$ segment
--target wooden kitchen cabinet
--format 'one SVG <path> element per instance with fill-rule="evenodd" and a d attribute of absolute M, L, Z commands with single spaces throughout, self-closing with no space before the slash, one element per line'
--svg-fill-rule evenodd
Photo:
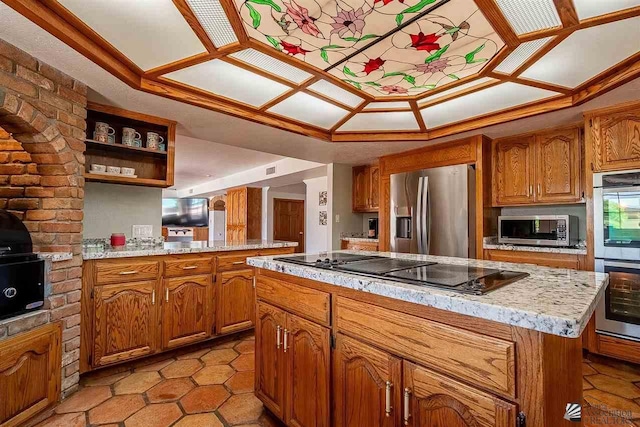
<path fill-rule="evenodd" d="M 401 400 L 402 390 L 401 359 L 395 357 L 388 353 L 341 334 L 337 334 L 333 360 L 333 383 L 335 422 L 336 427 L 364 426 L 371 427 L 392 427 L 401 425 Z M 390 408 L 389 417 L 385 411 Z M 390 405 L 386 404 L 388 395 Z"/>
<path fill-rule="evenodd" d="M 285 352 L 286 374 L 285 400 L 286 404 L 285 422 L 290 426 L 309 427 L 330 427 L 330 334 L 329 329 L 316 324 L 287 312 L 283 354 Z"/>
<path fill-rule="evenodd" d="M 533 264 L 554 268 L 561 268 L 581 270 L 586 268 L 586 255 L 554 253 L 519 251 L 492 249 L 484 249 L 484 260 L 503 262 Z"/>
<path fill-rule="evenodd" d="M 250 239 L 261 239 L 262 210 L 262 188 L 241 187 L 233 189 L 227 191 L 226 211 L 227 241 L 234 242 L 241 242 Z"/>
<path fill-rule="evenodd" d="M 162 308 L 162 349 L 168 349 L 202 340 L 210 336 L 213 332 L 213 311 L 215 307 L 214 296 L 214 289 L 210 275 L 203 275 L 165 279 L 164 284 Z"/>
<path fill-rule="evenodd" d="M 403 361 L 403 405 L 408 411 L 403 414 L 404 424 L 413 427 L 475 427 L 480 426 L 507 427 L 516 426 L 516 406 L 503 400 L 408 361 Z"/>
<path fill-rule="evenodd" d="M 352 176 L 352 210 L 355 212 L 377 212 L 379 208 L 380 195 L 379 191 L 380 181 L 380 171 L 378 165 L 365 165 L 353 167 Z"/>
<path fill-rule="evenodd" d="M 579 127 L 573 127 L 556 129 L 540 133 L 521 135 L 493 141 L 493 161 L 494 165 L 493 176 L 493 206 L 506 206 L 536 204 L 549 204 L 576 203 L 582 201 L 582 147 Z"/>
<path fill-rule="evenodd" d="M 59 400 L 61 388 L 61 325 L 57 323 L 52 323 L 3 341 L 0 346 L 0 427 L 16 427 L 24 424 L 27 420 L 55 403 Z"/>
<path fill-rule="evenodd" d="M 249 268 L 244 269 L 221 272 L 217 274 L 217 284 L 218 292 L 216 300 L 217 304 L 216 311 L 216 330 L 220 334 L 233 332 L 253 327 L 255 315 L 254 300 L 253 276 L 254 274 L 253 269 Z"/>
<path fill-rule="evenodd" d="M 255 335 L 256 358 L 255 363 L 255 386 L 256 394 L 270 411 L 280 419 L 284 419 L 285 385 L 285 373 L 284 354 L 282 350 L 282 343 L 286 319 L 286 315 L 284 311 L 258 300 L 257 305 L 257 315 Z"/>
<path fill-rule="evenodd" d="M 587 131 L 590 136 L 592 155 L 592 163 L 590 167 L 596 172 L 614 171 L 640 168 L 640 103 L 635 103 L 630 105 L 626 105 L 589 112 L 585 114 Z"/>
<path fill-rule="evenodd" d="M 118 284 L 98 286 L 94 287 L 94 334 L 93 365 L 102 366 L 153 353 L 156 349 L 156 336 L 158 324 L 157 317 L 157 309 L 156 280 L 143 282 Z"/>

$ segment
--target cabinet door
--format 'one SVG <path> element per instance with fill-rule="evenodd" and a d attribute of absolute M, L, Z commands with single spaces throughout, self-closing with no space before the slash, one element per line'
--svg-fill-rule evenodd
<path fill-rule="evenodd" d="M 534 159 L 533 155 L 534 137 L 525 137 L 514 139 L 496 141 L 494 147 L 494 184 L 496 187 L 494 198 L 494 204 L 499 205 L 526 204 L 534 202 L 533 182 L 534 176 Z"/>
<path fill-rule="evenodd" d="M 401 360 L 387 353 L 340 334 L 338 334 L 334 354 L 333 366 L 334 408 L 335 415 L 334 422 L 336 427 L 389 427 L 401 425 Z M 388 408 L 389 416 L 385 415 Z"/>
<path fill-rule="evenodd" d="M 515 425 L 516 406 L 496 397 L 409 362 L 403 360 L 404 384 L 403 399 L 403 416 L 405 425 L 416 427 L 510 427 Z"/>
<path fill-rule="evenodd" d="M 212 334 L 214 297 L 212 284 L 210 275 L 201 275 L 188 277 L 180 277 L 164 280 L 162 311 L 162 343 L 164 350 L 204 339 Z"/>
<path fill-rule="evenodd" d="M 365 211 L 368 209 L 369 187 L 369 179 L 367 166 L 359 166 L 353 168 L 352 185 L 353 211 Z"/>
<path fill-rule="evenodd" d="M 256 395 L 274 415 L 283 420 L 284 416 L 285 388 L 285 369 L 283 347 L 284 330 L 286 323 L 286 317 L 285 312 L 261 301 L 257 302 L 257 317 L 255 333 L 256 340 L 255 347 L 255 390 Z"/>
<path fill-rule="evenodd" d="M 329 329 L 318 325 L 291 314 L 287 313 L 287 323 L 285 331 L 284 351 L 286 362 L 286 412 L 285 421 L 288 426 L 295 427 L 330 427 L 330 404 L 329 395 L 330 373 L 330 334 Z"/>
<path fill-rule="evenodd" d="M 370 181 L 369 194 L 370 192 L 369 206 L 370 210 L 379 210 L 380 191 L 379 193 L 380 179 L 380 171 L 378 166 L 371 166 L 369 171 Z"/>
<path fill-rule="evenodd" d="M 593 139 L 595 160 L 594 167 L 596 171 L 610 171 L 640 168 L 640 110 L 637 109 L 594 118 L 590 121 Z"/>
<path fill-rule="evenodd" d="M 218 289 L 216 315 L 216 326 L 218 333 L 229 333 L 249 328 L 253 326 L 255 316 L 253 278 L 254 274 L 253 269 L 245 269 L 241 270 L 223 272 L 218 274 Z"/>
<path fill-rule="evenodd" d="M 157 281 L 148 281 L 129 284 L 119 284 L 99 286 L 94 287 L 94 366 L 101 366 L 152 353 L 155 349 L 157 325 L 156 292 Z"/>
<path fill-rule="evenodd" d="M 57 323 L 47 325 L 4 341 L 0 345 L 0 424 L 4 427 L 12 427 L 22 425 L 27 420 L 47 407 L 57 402 L 59 398 L 61 385 L 61 326 Z"/>
<path fill-rule="evenodd" d="M 543 134 L 536 137 L 536 201 L 547 203 L 568 203 L 580 201 L 581 196 L 580 191 L 581 168 L 580 137 L 578 128 L 572 128 Z"/>

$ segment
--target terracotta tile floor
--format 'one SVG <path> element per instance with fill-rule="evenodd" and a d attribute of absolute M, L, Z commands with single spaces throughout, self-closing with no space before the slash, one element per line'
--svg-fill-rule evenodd
<path fill-rule="evenodd" d="M 121 367 L 114 367 L 83 376 L 80 390 L 57 406 L 51 416 L 40 423 L 37 427 L 82 427 L 91 426 L 126 427 L 221 427 L 232 426 L 255 427 L 261 426 L 282 427 L 280 423 L 268 414 L 254 394 L 254 339 L 250 334 L 237 339 L 210 343 L 156 356 Z M 583 364 L 584 405 L 583 410 L 584 427 L 611 426 L 640 427 L 640 365 L 632 365 L 589 354 Z"/>

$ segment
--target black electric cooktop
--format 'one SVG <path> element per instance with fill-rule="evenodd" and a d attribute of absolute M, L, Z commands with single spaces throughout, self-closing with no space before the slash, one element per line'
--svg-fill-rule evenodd
<path fill-rule="evenodd" d="M 390 280 L 422 286 L 436 287 L 458 292 L 480 295 L 514 282 L 528 276 L 527 273 L 517 272 L 470 266 L 437 263 L 433 262 L 365 255 L 360 255 L 349 253 L 329 252 L 323 253 L 277 258 L 281 261 L 323 269 L 335 270 L 359 275 Z"/>

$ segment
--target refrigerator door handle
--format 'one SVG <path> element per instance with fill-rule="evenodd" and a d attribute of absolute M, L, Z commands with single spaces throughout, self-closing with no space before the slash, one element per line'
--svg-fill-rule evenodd
<path fill-rule="evenodd" d="M 422 208 L 423 214 L 421 220 L 423 224 L 422 228 L 424 233 L 423 242 L 423 251 L 422 253 L 427 255 L 430 253 L 431 227 L 431 214 L 430 210 L 429 189 L 429 177 L 424 177 L 423 191 L 422 204 L 423 202 Z"/>
<path fill-rule="evenodd" d="M 418 253 L 421 254 L 423 253 L 423 245 L 422 222 L 423 209 L 422 206 L 423 182 L 424 178 L 420 177 L 418 180 L 418 187 L 416 207 L 417 212 L 414 218 L 416 223 L 417 231 L 416 229 L 417 239 Z"/>

